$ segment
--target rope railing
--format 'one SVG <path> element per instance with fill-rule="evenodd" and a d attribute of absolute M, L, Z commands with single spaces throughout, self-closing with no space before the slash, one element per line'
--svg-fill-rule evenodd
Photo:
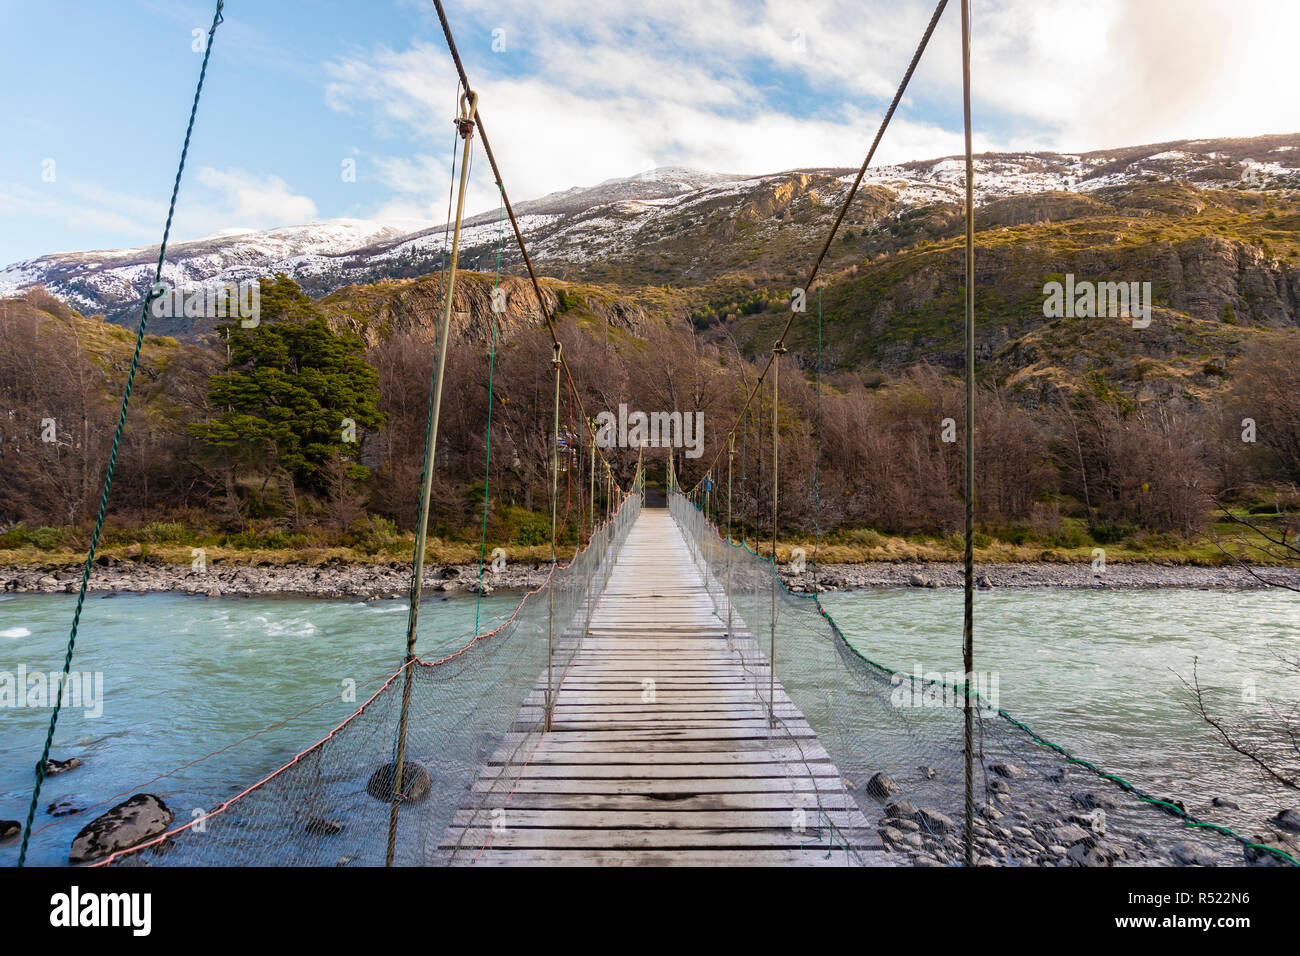
<path fill-rule="evenodd" d="M 397 724 L 397 702 L 409 677 L 411 686 L 408 764 L 428 773 L 432 793 L 424 797 L 402 796 L 399 834 L 393 849 L 394 863 L 452 863 L 480 844 L 466 838 L 484 828 L 478 821 L 500 807 L 544 729 L 545 708 L 530 718 L 526 699 L 538 679 L 554 691 L 581 644 L 589 615 L 642 504 L 642 475 L 638 470 L 621 505 L 592 531 L 590 541 L 567 561 L 552 563 L 543 582 L 525 593 L 507 617 L 486 631 L 473 633 L 459 648 L 431 661 L 416 657 L 403 663 L 355 712 L 286 763 L 217 805 L 147 841 L 104 857 L 95 865 L 324 865 L 342 849 L 315 839 L 326 822 L 340 822 L 349 835 L 350 863 L 380 865 L 388 860 L 386 812 L 382 826 L 370 826 L 380 804 L 366 801 L 367 779 L 374 783 L 374 747 Z M 561 622 L 555 628 L 563 658 L 553 664 L 546 649 L 544 617 Z M 472 786 L 492 763 L 488 756 L 504 744 L 507 749 L 499 757 L 500 773 L 477 791 Z M 470 815 L 470 823 L 455 827 L 456 838 L 445 838 L 458 810 Z M 417 784 L 425 777 L 415 770 Z"/>
<path fill-rule="evenodd" d="M 990 786 L 989 780 L 1005 780 L 995 767 L 1014 757 L 1021 785 L 1030 801 L 1077 801 L 1079 787 L 1061 767 L 1077 769 L 1116 788 L 1117 799 L 1101 798 L 1110 835 L 1134 842 L 1142 853 L 1147 842 L 1154 844 L 1153 852 L 1187 839 L 1224 859 L 1224 842 L 1299 867 L 1300 862 L 1281 849 L 1256 842 L 1227 827 L 1190 814 L 1179 800 L 1162 798 L 1035 732 L 1028 723 L 989 701 L 977 689 L 896 671 L 862 650 L 866 635 L 850 640 L 816 593 L 793 592 L 781 579 L 774 558 L 759 554 L 727 533 L 677 487 L 671 493 L 672 513 L 707 576 L 719 619 L 728 622 L 728 634 L 766 624 L 767 602 L 755 602 L 754 590 L 775 586 L 778 594 L 776 627 L 785 652 L 780 680 L 787 693 L 801 709 L 843 775 L 864 780 L 883 772 L 901 787 L 899 794 L 920 809 L 931 803 L 951 817 L 964 818 L 966 811 L 963 735 L 967 695 L 975 706 L 969 709 L 981 744 L 975 752 L 985 803 L 972 808 L 974 828 L 1001 787 Z M 902 687 L 912 695 L 962 701 L 964 706 L 913 710 L 897 706 L 890 696 Z M 879 814 L 881 806 L 860 787 L 852 792 L 864 814 Z M 1045 862 L 1021 851 L 1001 862 L 1027 865 Z M 965 834 L 949 854 L 949 862 L 965 861 Z M 1170 863 L 1169 858 L 1150 856 L 1136 863 Z M 940 843 L 945 834 L 931 831 L 927 837 Z M 753 668 L 766 677 L 765 661 Z M 916 773 L 923 760 L 927 773 Z M 761 697 L 767 687 L 754 687 Z"/>
<path fill-rule="evenodd" d="M 940 19 L 948 0 L 939 0 L 937 5 L 890 104 L 883 117 L 870 147 L 844 200 L 841 204 L 820 251 L 800 289 L 806 294 L 811 290 L 825 258 L 866 173 L 888 126 Z M 727 443 L 731 439 L 776 361 L 776 356 L 785 351 L 786 341 L 798 313 L 793 301 L 790 314 L 776 340 L 766 363 L 725 435 L 724 440 L 704 471 L 704 475 L 710 474 L 719 462 Z M 690 491 L 695 491 L 704 479 L 702 477 Z"/>

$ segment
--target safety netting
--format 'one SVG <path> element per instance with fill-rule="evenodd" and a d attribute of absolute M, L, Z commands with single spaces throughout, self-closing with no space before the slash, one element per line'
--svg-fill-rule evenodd
<path fill-rule="evenodd" d="M 547 709 L 582 642 L 591 608 L 607 581 L 621 546 L 642 505 L 639 480 L 610 519 L 592 533 L 589 543 L 567 564 L 553 563 L 545 584 L 527 594 L 506 622 L 485 633 L 469 636 L 460 650 L 436 661 L 417 658 L 400 668 L 352 716 L 289 762 L 233 797 L 152 839 L 100 862 L 123 865 L 254 866 L 385 865 L 392 820 L 392 865 L 470 864 L 487 843 L 516 780 L 546 729 Z M 409 695 L 400 789 L 395 772 L 404 695 Z"/>
<path fill-rule="evenodd" d="M 965 797 L 964 686 L 896 671 L 870 658 L 870 634 L 849 641 L 815 595 L 790 592 L 781 581 L 772 560 L 720 531 L 688 497 L 673 491 L 668 503 L 709 589 L 717 615 L 757 697 L 773 711 L 775 729 L 795 740 L 801 714 L 838 770 L 843 786 L 866 819 L 866 833 L 840 825 L 835 803 L 819 795 L 816 815 L 830 834 L 824 841 L 829 850 L 843 850 L 846 862 L 950 865 L 964 862 Z M 978 865 L 1086 866 L 1300 864 L 1280 849 L 1254 843 L 1227 827 L 1191 816 L 1175 798 L 1154 796 L 1035 733 L 1028 725 L 989 703 L 972 680 L 974 707 L 974 862 Z M 774 647 L 775 680 L 767 664 Z"/>

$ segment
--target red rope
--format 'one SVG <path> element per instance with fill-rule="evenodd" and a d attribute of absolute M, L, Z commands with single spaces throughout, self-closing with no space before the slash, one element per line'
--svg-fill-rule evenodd
<path fill-rule="evenodd" d="M 292 760 L 222 803 L 210 812 L 194 819 L 179 827 L 167 831 L 152 840 L 116 852 L 91 865 L 97 867 L 109 865 L 121 856 L 141 851 L 164 841 L 224 812 L 233 804 L 277 778 L 328 742 L 364 712 L 405 670 L 410 663 L 424 667 L 438 667 L 464 654 L 477 643 L 498 634 L 513 622 L 529 599 L 543 590 L 550 584 L 556 570 L 564 570 L 572 566 L 580 554 L 585 553 L 585 548 L 576 552 L 568 563 L 551 565 L 544 581 L 535 588 L 526 592 L 509 617 L 492 630 L 476 635 L 459 649 L 435 661 L 425 661 L 417 657 L 404 664 L 383 683 L 357 710 L 318 741 L 294 756 Z M 226 747 L 176 768 L 146 784 L 166 778 L 208 758 L 225 752 L 267 731 L 283 725 L 335 699 L 332 695 L 328 700 L 311 706 L 299 714 L 268 726 Z"/>

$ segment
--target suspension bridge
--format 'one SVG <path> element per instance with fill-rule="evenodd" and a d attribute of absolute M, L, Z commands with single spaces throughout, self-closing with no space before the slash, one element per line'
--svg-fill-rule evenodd
<path fill-rule="evenodd" d="M 863 652 L 870 635 L 845 636 L 815 595 L 788 592 L 777 575 L 779 370 L 795 308 L 702 478 L 689 489 L 679 485 L 672 452 L 663 455 L 668 507 L 647 507 L 645 450 L 610 462 L 568 367 L 442 4 L 434 2 L 459 80 L 459 187 L 442 283 L 403 662 L 351 716 L 288 762 L 194 817 L 102 854 L 97 865 L 1154 865 L 1194 858 L 1226 862 L 1252 852 L 1295 864 L 1291 858 L 1189 814 L 1178 802 L 1154 796 L 1070 753 L 964 686 L 952 687 L 897 672 Z M 432 661 L 418 655 L 426 537 L 466 186 L 474 142 L 482 145 L 553 344 L 554 412 L 549 423 L 552 558 L 547 579 L 494 628 L 475 631 L 457 651 Z M 765 384 L 771 387 L 771 546 L 767 553 L 732 521 L 734 439 L 760 423 L 749 409 Z M 965 673 L 973 674 L 973 171 L 970 148 L 968 0 L 961 0 L 967 187 L 966 598 L 963 643 Z M 63 667 L 70 668 L 148 315 L 146 298 Z M 940 0 L 807 279 L 800 288 L 808 291 L 948 1 Z M 556 553 L 560 474 L 576 478 L 581 545 L 567 564 Z M 219 0 L 208 36 L 155 275 L 160 281 L 171 220 L 223 2 Z M 25 857 L 59 715 L 55 707 L 40 760 L 19 858 Z M 561 396 L 567 383 L 568 409 L 580 427 L 561 431 Z"/>

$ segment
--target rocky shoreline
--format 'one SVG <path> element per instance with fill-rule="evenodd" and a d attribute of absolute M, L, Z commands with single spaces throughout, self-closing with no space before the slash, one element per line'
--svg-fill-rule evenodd
<path fill-rule="evenodd" d="M 409 565 L 402 562 L 363 565 L 331 560 L 322 564 L 242 565 L 211 562 L 205 570 L 155 561 L 100 558 L 93 572 L 89 589 L 102 592 L 175 592 L 209 596 L 300 596 L 371 599 L 404 598 L 409 591 Z M 1236 566 L 1208 567 L 1165 564 L 1111 564 L 1099 573 L 1088 563 L 979 564 L 975 578 L 981 589 L 1051 587 L 1109 589 L 1178 588 L 1251 588 L 1265 586 L 1248 572 Z M 801 592 L 903 587 L 954 588 L 962 586 L 962 568 L 958 563 L 879 562 L 859 564 L 830 564 L 819 566 L 815 583 L 812 573 L 781 568 L 782 579 L 792 591 Z M 80 585 L 81 564 L 0 567 L 0 590 L 10 593 L 74 593 Z M 484 570 L 482 592 L 530 590 L 545 582 L 548 564 L 509 564 L 499 572 Z M 426 568 L 425 588 L 432 591 L 476 593 L 479 587 L 477 565 L 455 565 Z M 1300 588 L 1300 568 L 1271 568 L 1260 571 L 1268 579 Z"/>
<path fill-rule="evenodd" d="M 1261 847 L 1273 847 L 1300 860 L 1300 808 L 1280 811 L 1267 820 L 1261 833 L 1257 826 L 1248 846 L 1216 833 L 1185 829 L 1175 817 L 1141 806 L 1119 791 L 1096 785 L 1089 775 L 1063 763 L 1049 769 L 1026 770 L 1008 760 L 987 764 L 989 796 L 974 816 L 975 866 L 1015 865 L 1104 867 L 1117 866 L 1288 866 L 1284 858 Z M 905 866 L 947 866 L 961 861 L 963 854 L 962 828 L 940 809 L 915 805 L 892 778 L 880 771 L 865 783 L 867 814 L 877 805 L 874 824 L 884 849 Z M 922 766 L 923 775 L 932 779 L 938 771 Z M 1232 801 L 1216 800 L 1216 806 L 1237 808 Z"/>

